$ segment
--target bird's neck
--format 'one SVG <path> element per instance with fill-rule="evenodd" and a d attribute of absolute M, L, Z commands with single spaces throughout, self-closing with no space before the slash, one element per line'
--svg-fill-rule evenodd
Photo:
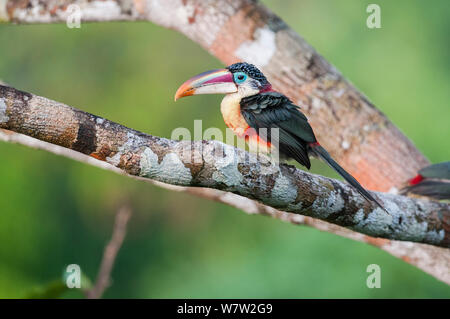
<path fill-rule="evenodd" d="M 270 92 L 274 92 L 274 91 L 271 84 L 270 83 L 268 84 L 262 88 L 259 92 L 260 93 Z"/>

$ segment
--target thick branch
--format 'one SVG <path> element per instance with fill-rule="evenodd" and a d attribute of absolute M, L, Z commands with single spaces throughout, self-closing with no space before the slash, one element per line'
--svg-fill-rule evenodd
<path fill-rule="evenodd" d="M 113 231 L 111 239 L 105 248 L 96 282 L 93 288 L 85 293 L 88 299 L 97 299 L 101 298 L 104 292 L 110 284 L 111 278 L 111 274 L 118 252 L 121 247 L 126 235 L 126 230 L 128 222 L 131 216 L 131 208 L 127 206 L 123 206 L 116 215 Z"/>
<path fill-rule="evenodd" d="M 346 228 L 317 219 L 296 214 L 284 212 L 262 204 L 248 198 L 235 194 L 214 189 L 176 186 L 160 182 L 131 175 L 127 175 L 133 178 L 146 181 L 163 188 L 174 191 L 182 192 L 186 192 L 193 195 L 226 204 L 241 210 L 249 214 L 259 214 L 275 218 L 298 225 L 307 225 L 315 228 L 319 230 L 329 232 L 344 237 L 373 245 L 417 267 L 448 284 L 450 284 L 450 259 L 446 249 L 427 245 L 408 242 L 403 242 L 373 237 L 352 231 Z M 120 174 L 125 174 L 123 171 L 107 163 L 69 149 L 32 138 L 22 134 L 6 130 L 0 129 L 0 140 L 7 142 L 22 144 L 32 148 L 41 149 L 55 154 L 60 155 L 104 169 L 113 171 Z"/>
<path fill-rule="evenodd" d="M 107 162 L 131 175 L 152 179 L 173 185 L 207 187 L 231 192 L 254 199 L 279 210 L 305 215 L 324 220 L 372 236 L 431 244 L 450 248 L 450 233 L 449 228 L 450 212 L 448 204 L 415 199 L 391 194 L 377 194 L 391 214 L 372 206 L 347 185 L 335 180 L 307 173 L 287 165 L 276 165 L 264 159 L 259 160 L 254 156 L 244 151 L 216 141 L 175 141 L 149 135 L 130 129 L 110 121 L 75 109 L 63 104 L 4 86 L 0 86 L 0 127 L 20 133 L 51 143 L 62 146 Z"/>

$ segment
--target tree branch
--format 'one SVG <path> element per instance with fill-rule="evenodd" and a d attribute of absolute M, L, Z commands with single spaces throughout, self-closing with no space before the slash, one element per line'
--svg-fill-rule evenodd
<path fill-rule="evenodd" d="M 113 232 L 111 239 L 105 248 L 96 282 L 93 288 L 86 292 L 87 299 L 97 299 L 101 298 L 104 292 L 110 284 L 111 278 L 111 274 L 116 257 L 125 237 L 127 225 L 131 215 L 131 208 L 127 206 L 123 206 L 116 214 Z"/>
<path fill-rule="evenodd" d="M 287 165 L 277 165 L 241 150 L 216 141 L 175 141 L 149 135 L 130 129 L 113 122 L 48 99 L 27 93 L 8 87 L 0 86 L 0 127 L 20 133 L 85 154 L 106 162 L 132 175 L 148 178 L 173 185 L 215 188 L 254 199 L 279 210 L 305 215 L 324 220 L 372 236 L 425 243 L 450 248 L 450 236 L 449 225 L 450 215 L 449 204 L 415 199 L 397 195 L 379 193 L 378 196 L 391 215 L 367 202 L 348 185 L 335 180 L 307 173 Z"/>
<path fill-rule="evenodd" d="M 380 191 L 387 191 L 400 185 L 429 163 L 407 138 L 360 92 L 341 75 L 339 71 L 321 56 L 302 38 L 276 15 L 255 0 L 154 0 L 150 1 L 104 0 L 85 1 L 81 0 L 0 0 L 0 19 L 14 23 L 66 23 L 67 19 L 74 12 L 66 10 L 70 4 L 78 5 L 82 22 L 117 21 L 150 21 L 164 27 L 177 30 L 202 46 L 212 54 L 227 64 L 243 60 L 257 65 L 270 80 L 274 88 L 285 94 L 304 109 L 319 140 L 339 163 L 367 188 Z"/>
<path fill-rule="evenodd" d="M 349 230 L 349 229 L 317 219 L 305 216 L 284 212 L 262 204 L 248 198 L 235 194 L 214 189 L 186 187 L 172 185 L 148 179 L 141 178 L 137 176 L 127 175 L 133 178 L 145 181 L 155 185 L 169 190 L 188 193 L 203 198 L 216 201 L 239 209 L 249 214 L 260 214 L 298 225 L 307 225 L 322 231 L 329 232 L 344 237 L 373 245 L 413 265 L 448 284 L 450 284 L 450 274 L 448 270 L 450 267 L 450 259 L 446 249 L 427 245 L 376 238 Z M 121 174 L 126 174 L 121 170 L 107 163 L 86 155 L 18 133 L 2 129 L 0 129 L 0 140 L 7 142 L 22 144 L 32 148 L 41 149 L 55 154 L 64 156 L 94 166 Z"/>

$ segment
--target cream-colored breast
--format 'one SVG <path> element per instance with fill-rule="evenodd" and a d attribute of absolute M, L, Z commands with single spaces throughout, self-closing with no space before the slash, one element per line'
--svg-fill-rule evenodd
<path fill-rule="evenodd" d="M 240 137 L 243 137 L 245 132 L 249 126 L 242 115 L 241 112 L 239 103 L 242 97 L 238 94 L 229 94 L 224 97 L 221 104 L 221 111 L 224 120 L 227 126 L 232 129 L 235 134 Z"/>
<path fill-rule="evenodd" d="M 241 113 L 240 106 L 241 95 L 237 93 L 228 95 L 222 100 L 221 107 L 221 112 L 223 116 L 225 122 L 228 127 L 240 138 L 244 138 L 249 146 L 249 150 L 256 153 L 262 152 L 263 153 L 268 154 L 272 152 L 273 145 L 259 138 L 258 133 L 254 130 L 248 128 L 250 128 L 248 124 L 245 120 Z"/>

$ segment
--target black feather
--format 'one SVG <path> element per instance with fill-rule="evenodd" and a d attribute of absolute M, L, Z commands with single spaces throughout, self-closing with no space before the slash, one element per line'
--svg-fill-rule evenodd
<path fill-rule="evenodd" d="M 376 203 L 378 206 L 388 213 L 388 212 L 381 203 L 366 190 L 362 186 L 357 180 L 340 166 L 323 147 L 318 144 L 314 146 L 311 146 L 311 150 L 316 156 L 320 158 L 324 161 L 340 175 L 368 201 Z"/>

